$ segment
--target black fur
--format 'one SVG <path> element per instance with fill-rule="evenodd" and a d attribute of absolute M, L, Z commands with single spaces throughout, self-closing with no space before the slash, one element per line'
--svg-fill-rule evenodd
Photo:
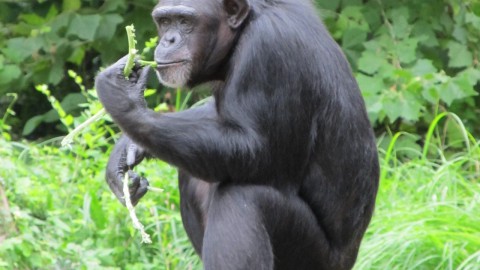
<path fill-rule="evenodd" d="M 249 0 L 250 12 L 242 26 L 228 56 L 213 72 L 223 81 L 214 91 L 215 101 L 201 107 L 174 113 L 159 114 L 147 109 L 134 93 L 140 91 L 133 86 L 113 80 L 123 65 L 121 61 L 98 76 L 97 83 L 99 97 L 114 120 L 131 139 L 154 156 L 179 167 L 182 218 L 187 232 L 196 250 L 203 258 L 205 269 L 225 270 L 232 269 L 350 269 L 355 262 L 362 237 L 372 216 L 378 184 L 379 172 L 376 144 L 361 95 L 346 59 L 319 19 L 315 9 L 308 0 Z M 201 74 L 195 74 L 189 82 L 192 86 L 203 81 Z M 239 2 L 246 0 L 225 0 Z"/>

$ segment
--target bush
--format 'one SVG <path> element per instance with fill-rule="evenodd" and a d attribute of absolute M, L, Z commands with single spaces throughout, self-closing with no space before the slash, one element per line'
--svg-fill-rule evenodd
<path fill-rule="evenodd" d="M 323 1 L 317 0 L 326 24 L 343 49 L 352 65 L 366 101 L 370 118 L 377 131 L 400 130 L 423 133 L 436 114 L 443 111 L 452 111 L 461 117 L 469 129 L 475 132 L 480 131 L 477 106 L 480 74 L 478 56 L 480 45 L 480 5 L 479 1 L 429 0 L 422 1 L 368 0 L 339 0 Z M 88 88 L 92 86 L 94 77 L 99 68 L 111 63 L 127 52 L 127 48 L 124 25 L 135 23 L 139 44 L 154 36 L 155 29 L 149 15 L 156 0 L 129 1 L 125 0 L 103 1 L 81 0 L 65 1 L 55 0 L 51 1 L 21 1 L 0 3 L 0 92 L 0 108 L 8 106 L 10 99 L 4 95 L 13 91 L 19 96 L 15 109 L 17 116 L 9 118 L 15 134 L 29 135 L 23 127 L 28 119 L 42 115 L 42 121 L 35 119 L 38 123 L 58 123 L 59 119 L 54 111 L 49 111 L 49 105 L 34 89 L 37 84 L 48 84 L 54 96 L 66 104 L 80 103 L 79 95 L 66 96 L 79 90 L 65 72 L 70 68 L 83 77 Z M 42 131 L 36 130 L 33 138 L 40 136 L 50 136 L 59 132 L 51 125 L 44 125 Z M 78 113 L 78 107 L 68 106 L 67 112 Z"/>
<path fill-rule="evenodd" d="M 480 1 L 428 0 L 422 1 L 370 0 L 366 1 L 356 0 L 331 1 L 317 1 L 324 10 L 323 15 L 328 26 L 336 39 L 340 42 L 345 53 L 352 64 L 361 89 L 366 100 L 369 115 L 377 130 L 381 131 L 386 127 L 423 133 L 438 112 L 448 110 L 457 113 L 472 131 L 480 131 L 477 106 L 480 75 L 478 58 L 480 39 Z"/>
<path fill-rule="evenodd" d="M 89 88 L 93 85 L 93 79 L 100 67 L 111 63 L 128 52 L 124 25 L 134 22 L 137 27 L 137 38 L 141 44 L 157 33 L 149 15 L 157 0 L 141 0 L 137 1 L 117 0 L 107 1 L 75 0 L 67 1 L 55 0 L 53 1 L 22 1 L 0 2 L 0 82 L 0 112 L 10 101 L 4 94 L 11 92 L 17 93 L 19 97 L 15 107 L 17 118 L 11 118 L 15 133 L 20 134 L 26 121 L 49 111 L 49 103 L 35 89 L 36 85 L 47 84 L 56 98 L 69 105 L 66 112 L 74 112 L 79 109 L 75 105 L 83 101 L 79 95 L 67 96 L 80 91 L 71 78 L 67 76 L 67 70 L 72 69 L 82 77 Z M 58 122 L 59 118 L 53 110 L 42 121 L 47 123 Z M 44 136 L 58 133 L 50 126 L 46 126 L 51 128 L 35 136 Z M 34 130 L 29 128 L 28 132 L 23 132 L 24 137 Z"/>

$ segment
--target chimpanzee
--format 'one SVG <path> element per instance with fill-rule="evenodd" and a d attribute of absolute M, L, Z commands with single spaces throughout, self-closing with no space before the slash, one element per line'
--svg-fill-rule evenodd
<path fill-rule="evenodd" d="M 130 188 L 134 204 L 146 193 L 148 181 L 129 170 L 139 163 L 145 155 L 163 160 L 178 167 L 183 225 L 196 251 L 201 257 L 206 270 L 318 269 L 351 269 L 356 259 L 360 243 L 372 215 L 378 186 L 379 168 L 375 139 L 359 89 L 346 59 L 320 20 L 310 0 L 161 0 L 152 12 L 160 40 L 155 50 L 156 72 L 163 85 L 174 87 L 193 87 L 205 82 L 214 82 L 213 101 L 202 106 L 175 113 L 157 113 L 147 108 L 143 93 L 149 69 L 137 67 L 127 80 L 121 72 L 127 59 L 122 59 L 99 74 L 96 80 L 98 95 L 105 108 L 124 133 L 114 149 L 107 167 L 107 181 L 117 197 L 123 201 L 122 178 L 127 171 L 132 181 Z"/>

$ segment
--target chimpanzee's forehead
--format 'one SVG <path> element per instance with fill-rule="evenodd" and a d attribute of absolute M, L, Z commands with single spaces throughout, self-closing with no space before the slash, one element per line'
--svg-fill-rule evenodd
<path fill-rule="evenodd" d="M 163 13 L 176 13 L 183 13 L 198 14 L 196 15 L 203 14 L 218 14 L 218 9 L 222 7 L 221 0 L 160 0 L 156 6 L 153 11 L 152 15 Z M 182 12 L 176 12 L 174 11 L 181 11 Z"/>
<path fill-rule="evenodd" d="M 218 0 L 159 0 L 157 6 L 185 6 L 197 8 L 208 6 L 214 6 L 221 2 Z"/>
<path fill-rule="evenodd" d="M 157 5 L 154 9 L 152 13 L 153 16 L 156 17 L 163 16 L 169 14 L 178 14 L 191 15 L 195 15 L 196 10 L 192 7 L 187 6 L 183 5 Z"/>

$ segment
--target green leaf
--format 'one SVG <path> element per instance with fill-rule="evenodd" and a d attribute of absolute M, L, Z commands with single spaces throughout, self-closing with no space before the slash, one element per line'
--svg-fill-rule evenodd
<path fill-rule="evenodd" d="M 367 33 L 363 30 L 359 28 L 350 28 L 345 31 L 342 38 L 342 47 L 345 48 L 351 48 L 361 44 L 365 41 L 367 37 Z"/>
<path fill-rule="evenodd" d="M 372 75 L 376 73 L 382 64 L 383 62 L 379 60 L 381 59 L 374 52 L 370 51 L 365 51 L 359 59 L 358 62 L 358 69 L 368 74 Z"/>
<path fill-rule="evenodd" d="M 378 113 L 382 110 L 383 107 L 380 101 L 380 95 L 386 88 L 384 82 L 380 76 L 368 76 L 359 73 L 356 77 L 358 83 L 365 101 L 366 106 L 368 115 L 369 115 L 369 119 L 373 122 L 377 121 L 378 117 Z"/>
<path fill-rule="evenodd" d="M 385 86 L 382 79 L 378 76 L 367 76 L 363 74 L 357 74 L 356 79 L 363 94 L 366 95 L 377 95 L 381 93 L 381 92 L 385 90 Z"/>
<path fill-rule="evenodd" d="M 102 13 L 107 13 L 112 12 L 121 13 L 125 12 L 126 7 L 128 4 L 126 1 L 122 0 L 110 0 L 108 1 L 104 1 L 103 5 L 102 6 Z M 340 0 L 336 0 L 338 1 Z"/>
<path fill-rule="evenodd" d="M 79 93 L 69 93 L 61 102 L 61 106 L 64 110 L 67 113 L 79 108 L 79 104 L 81 104 L 87 102 L 87 100 L 83 94 Z"/>
<path fill-rule="evenodd" d="M 47 21 L 49 21 L 53 19 L 58 15 L 58 11 L 55 5 L 51 5 L 49 10 L 46 16 L 45 17 Z"/>
<path fill-rule="evenodd" d="M 365 32 L 369 32 L 370 31 L 369 26 L 366 20 L 362 11 L 363 7 L 359 5 L 349 5 L 342 10 L 339 19 L 344 19 L 343 24 L 341 30 L 346 31 L 351 28 L 359 28 L 365 31 Z"/>
<path fill-rule="evenodd" d="M 146 89 L 144 92 L 144 97 L 147 97 L 155 94 L 157 91 L 156 89 Z"/>
<path fill-rule="evenodd" d="M 438 92 L 438 87 L 427 87 L 422 90 L 422 94 L 423 98 L 432 104 L 434 104 L 438 102 L 440 95 L 439 90 Z"/>
<path fill-rule="evenodd" d="M 393 35 L 394 35 L 395 39 L 403 39 L 409 36 L 412 28 L 411 24 L 409 24 L 410 12 L 408 8 L 406 7 L 400 7 L 396 8 L 388 9 L 387 14 L 388 18 L 391 22 L 391 26 L 392 26 L 391 30 Z"/>
<path fill-rule="evenodd" d="M 56 122 L 60 119 L 59 115 L 57 111 L 53 109 L 50 110 L 44 114 L 43 115 L 44 119 L 42 120 L 46 123 L 52 123 Z"/>
<path fill-rule="evenodd" d="M 467 13 L 466 16 L 465 21 L 471 25 L 473 27 L 478 30 L 480 30 L 480 17 L 476 15 L 473 13 Z"/>
<path fill-rule="evenodd" d="M 101 19 L 101 22 L 96 32 L 95 39 L 95 40 L 110 41 L 113 37 L 115 34 L 118 25 L 124 21 L 122 17 L 120 15 L 116 14 L 106 14 L 108 15 L 103 15 Z"/>
<path fill-rule="evenodd" d="M 40 26 L 44 24 L 46 19 L 34 13 L 30 13 L 28 14 L 21 14 L 19 17 L 20 19 L 28 24 L 33 25 Z"/>
<path fill-rule="evenodd" d="M 0 85 L 6 85 L 19 78 L 21 74 L 21 71 L 19 67 L 15 65 L 4 65 L 0 70 Z"/>
<path fill-rule="evenodd" d="M 454 30 L 452 34 L 454 38 L 462 44 L 466 44 L 467 42 L 468 33 L 466 29 L 463 27 L 457 24 L 454 26 Z"/>
<path fill-rule="evenodd" d="M 67 36 L 76 36 L 82 39 L 89 41 L 93 41 L 97 30 L 99 27 L 101 19 L 101 15 L 81 15 L 75 14 L 71 22 L 67 32 Z"/>
<path fill-rule="evenodd" d="M 433 47 L 435 47 L 439 45 L 439 43 L 437 37 L 431 24 L 423 20 L 416 22 L 413 27 L 412 34 L 412 36 L 415 36 L 419 41 L 422 46 Z"/>
<path fill-rule="evenodd" d="M 353 6 L 361 6 L 362 4 L 362 0 L 344 0 L 340 1 L 342 2 L 342 8 L 343 6 L 345 10 L 346 9 Z"/>
<path fill-rule="evenodd" d="M 37 42 L 37 39 L 34 40 L 21 37 L 16 38 L 12 38 L 6 41 L 6 47 L 3 51 L 5 56 L 12 61 L 16 63 L 20 63 L 32 55 L 39 50 L 42 44 L 41 42 Z"/>
<path fill-rule="evenodd" d="M 51 21 L 50 25 L 53 33 L 56 33 L 63 32 L 65 28 L 69 25 L 72 18 L 75 14 L 73 13 L 62 13 L 56 17 Z"/>
<path fill-rule="evenodd" d="M 106 215 L 99 200 L 97 195 L 92 191 L 90 193 L 91 200 L 90 205 L 90 215 L 95 224 L 99 229 L 103 229 L 106 227 L 107 221 Z"/>
<path fill-rule="evenodd" d="M 161 103 L 154 108 L 154 111 L 168 111 L 169 109 L 168 104 L 164 102 L 162 103 Z"/>
<path fill-rule="evenodd" d="M 472 84 L 470 83 L 470 79 L 469 74 L 464 73 L 448 81 L 440 87 L 440 97 L 447 105 L 451 105 L 453 101 L 465 98 L 470 96 L 474 96 L 478 95 L 474 89 Z"/>
<path fill-rule="evenodd" d="M 384 104 L 385 112 L 391 122 L 401 118 L 410 121 L 416 121 L 420 118 L 423 107 L 417 95 L 414 94 L 407 91 L 401 91 L 403 92 L 391 94 L 385 97 Z"/>
<path fill-rule="evenodd" d="M 23 137 L 24 136 L 31 134 L 43 121 L 44 117 L 43 115 L 37 115 L 39 116 L 35 116 L 29 119 L 24 126 L 22 133 Z"/>
<path fill-rule="evenodd" d="M 331 0 L 327 1 L 316 1 L 316 4 L 322 9 L 326 9 L 335 11 L 339 7 L 341 0 Z"/>
<path fill-rule="evenodd" d="M 446 32 L 447 33 L 449 33 L 453 31 L 454 22 L 451 17 L 450 15 L 445 12 L 440 15 L 440 19 L 439 21 L 443 28 L 442 30 Z"/>
<path fill-rule="evenodd" d="M 64 12 L 75 11 L 81 8 L 81 0 L 63 0 L 63 10 Z"/>
<path fill-rule="evenodd" d="M 73 52 L 71 54 L 67 60 L 68 62 L 73 63 L 79 66 L 80 66 L 84 58 L 85 54 L 85 48 L 80 46 L 76 47 L 75 47 Z"/>
<path fill-rule="evenodd" d="M 52 83 L 52 84 L 56 85 L 64 78 L 64 74 L 63 67 L 64 63 L 59 61 L 57 61 L 53 63 L 49 73 L 48 79 L 48 83 Z"/>
<path fill-rule="evenodd" d="M 467 46 L 454 41 L 450 41 L 448 45 L 448 55 L 450 60 L 449 63 L 449 67 L 456 68 L 460 68 L 464 67 L 471 66 L 473 62 L 473 56 L 471 52 L 469 51 Z"/>
<path fill-rule="evenodd" d="M 393 35 L 394 35 L 396 39 L 402 39 L 407 38 L 410 34 L 412 27 L 408 22 L 408 17 L 401 12 L 402 15 L 394 15 L 393 20 L 392 27 Z M 408 10 L 404 10 L 407 14 L 408 14 Z"/>
<path fill-rule="evenodd" d="M 437 70 L 433 65 L 431 60 L 425 59 L 419 59 L 411 69 L 412 74 L 413 74 L 416 76 L 424 76 L 424 75 L 433 73 L 437 72 Z"/>
<path fill-rule="evenodd" d="M 473 68 L 469 68 L 461 72 L 458 76 L 456 77 L 465 75 L 468 79 L 470 83 L 470 85 L 474 86 L 475 85 L 480 81 L 480 70 L 477 69 L 472 67 Z"/>
<path fill-rule="evenodd" d="M 418 43 L 418 40 L 414 38 L 410 38 L 399 42 L 395 48 L 397 57 L 398 57 L 401 63 L 407 64 L 411 63 L 417 59 L 416 51 Z"/>

